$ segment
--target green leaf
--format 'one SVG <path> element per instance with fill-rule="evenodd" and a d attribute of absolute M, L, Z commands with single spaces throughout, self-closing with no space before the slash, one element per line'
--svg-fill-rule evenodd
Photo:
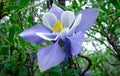
<path fill-rule="evenodd" d="M 41 74 L 40 69 L 37 69 L 35 72 L 34 76 L 44 76 L 44 75 L 43 71 Z"/>
<path fill-rule="evenodd" d="M 5 41 L 6 42 L 11 45 L 11 44 L 7 38 L 7 37 L 6 33 L 5 33 L 0 30 L 0 39 Z"/>
<path fill-rule="evenodd" d="M 19 66 L 19 71 L 18 76 L 27 76 L 26 72 L 27 74 L 27 70 L 25 66 L 21 66 L 20 68 Z"/>
<path fill-rule="evenodd" d="M 115 7 L 116 9 L 120 9 L 120 2 L 117 0 L 111 0 L 111 2 Z"/>
<path fill-rule="evenodd" d="M 106 9 L 106 4 L 108 3 L 102 3 L 104 4 L 99 7 L 103 10 L 103 11 L 107 13 L 108 11 L 108 9 Z"/>
<path fill-rule="evenodd" d="M 18 39 L 20 43 L 20 44 L 22 47 L 23 49 L 25 47 L 26 43 L 20 36 Z"/>
<path fill-rule="evenodd" d="M 0 55 L 9 55 L 10 53 L 10 49 L 9 45 L 2 45 L 4 46 L 0 46 Z"/>
<path fill-rule="evenodd" d="M 76 0 L 73 0 L 72 3 L 73 8 L 79 7 L 78 6 L 78 4 Z"/>
<path fill-rule="evenodd" d="M 16 33 L 17 33 L 17 37 L 22 31 L 22 30 L 18 25 L 14 25 L 13 28 L 14 28 Z M 25 45 L 26 42 L 20 37 L 18 37 L 18 39 L 16 43 L 18 43 L 18 41 L 23 48 L 26 44 Z"/>
<path fill-rule="evenodd" d="M 62 69 L 58 66 L 56 66 L 54 67 L 50 70 L 52 74 L 56 76 L 60 76 L 62 72 L 61 71 L 60 69 Z"/>
<path fill-rule="evenodd" d="M 72 74 L 72 75 L 76 75 L 80 73 L 82 69 L 80 68 L 76 69 Z"/>
<path fill-rule="evenodd" d="M 19 6 L 15 5 L 11 5 L 7 6 L 4 10 L 5 12 L 9 12 L 18 10 L 19 8 Z"/>
<path fill-rule="evenodd" d="M 16 4 L 22 8 L 28 5 L 30 0 L 17 0 L 16 3 Z"/>
<path fill-rule="evenodd" d="M 44 42 L 48 45 L 50 45 L 52 43 L 49 41 Z"/>
<path fill-rule="evenodd" d="M 13 27 L 18 35 L 19 34 L 23 31 L 22 30 L 18 25 L 14 25 Z"/>
<path fill-rule="evenodd" d="M 14 40 L 15 30 L 12 26 L 9 30 L 9 34 L 8 39 L 12 44 L 14 44 Z"/>
<path fill-rule="evenodd" d="M 116 12 L 110 15 L 112 16 L 116 16 L 116 17 L 120 16 L 120 11 Z"/>

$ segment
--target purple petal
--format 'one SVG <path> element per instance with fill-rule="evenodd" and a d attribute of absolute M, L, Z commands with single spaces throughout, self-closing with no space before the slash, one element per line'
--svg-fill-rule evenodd
<path fill-rule="evenodd" d="M 30 42 L 38 44 L 44 42 L 44 39 L 43 39 L 36 35 L 37 32 L 50 32 L 50 30 L 46 27 L 40 24 L 37 24 L 37 25 L 30 28 L 24 31 L 20 34 L 21 37 L 27 41 Z"/>
<path fill-rule="evenodd" d="M 80 30 L 78 33 L 72 36 L 68 37 L 66 37 L 70 40 L 71 50 L 72 55 L 76 55 L 80 53 L 82 44 L 84 40 L 84 35 Z"/>
<path fill-rule="evenodd" d="M 58 43 L 58 40 L 56 43 L 48 46 L 44 47 L 38 51 L 37 55 L 38 57 L 38 61 L 39 67 L 41 71 L 44 71 L 51 68 L 52 67 L 53 67 L 59 64 L 63 61 L 65 57 L 65 53 L 64 52 L 61 48 Z"/>
<path fill-rule="evenodd" d="M 76 32 L 80 31 L 84 32 L 90 28 L 92 27 L 96 20 L 98 15 L 98 11 L 99 13 L 98 9 L 92 8 L 91 9 L 87 9 L 80 12 L 81 15 L 82 13 L 82 18 L 80 23 L 78 27 L 76 28 Z"/>
<path fill-rule="evenodd" d="M 61 16 L 61 15 L 64 11 L 64 10 L 57 6 L 58 5 L 52 4 L 52 6 L 50 10 L 48 11 L 51 12 L 56 15 L 59 20 Z"/>

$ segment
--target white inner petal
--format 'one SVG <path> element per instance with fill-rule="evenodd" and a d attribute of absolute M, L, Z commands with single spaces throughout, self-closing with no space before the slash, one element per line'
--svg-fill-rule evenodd
<path fill-rule="evenodd" d="M 45 40 L 54 41 L 52 40 L 57 40 L 58 36 L 57 36 L 54 38 L 48 37 L 54 35 L 55 36 L 57 34 L 49 33 L 36 33 L 36 35 L 37 35 Z"/>
<path fill-rule="evenodd" d="M 48 12 L 46 13 L 42 16 L 42 20 L 44 25 L 49 28 L 51 28 L 53 24 L 57 21 L 57 17 L 52 13 Z"/>
<path fill-rule="evenodd" d="M 61 31 L 58 35 L 58 37 L 59 37 L 64 41 L 66 36 L 69 34 L 69 28 L 65 28 L 65 29 Z"/>
<path fill-rule="evenodd" d="M 63 12 L 61 16 L 61 20 L 63 20 L 63 25 L 67 25 L 65 26 L 70 27 L 73 22 L 75 18 L 74 12 L 68 11 L 64 11 L 66 12 Z"/>
<path fill-rule="evenodd" d="M 76 27 L 80 24 L 82 16 L 82 14 L 79 14 L 75 20 L 75 21 L 71 28 L 70 27 L 70 32 L 71 34 L 75 31 Z"/>

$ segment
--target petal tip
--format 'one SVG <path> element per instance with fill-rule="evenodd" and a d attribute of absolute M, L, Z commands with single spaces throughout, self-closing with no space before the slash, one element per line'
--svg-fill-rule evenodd
<path fill-rule="evenodd" d="M 23 37 L 24 36 L 23 33 L 24 32 L 21 33 L 17 36 Z"/>

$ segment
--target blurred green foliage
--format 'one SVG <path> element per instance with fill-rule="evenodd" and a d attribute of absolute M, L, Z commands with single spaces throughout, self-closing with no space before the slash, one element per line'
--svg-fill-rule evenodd
<path fill-rule="evenodd" d="M 41 18 L 43 14 L 47 11 L 48 11 L 49 1 L 45 0 L 0 0 L 0 76 L 61 76 L 61 74 L 68 76 L 74 75 L 78 76 L 79 72 L 81 72 L 83 67 L 84 67 L 85 69 L 88 64 L 85 59 L 82 58 L 78 56 L 73 58 L 73 60 L 76 64 L 78 61 L 78 65 L 80 65 L 80 69 L 68 69 L 68 66 L 65 67 L 65 71 L 63 73 L 61 70 L 62 64 L 58 66 L 54 67 L 47 71 L 42 73 L 40 71 L 37 64 L 37 60 L 36 53 L 38 49 L 45 45 L 49 45 L 51 43 L 47 41 L 46 43 L 39 45 L 29 43 L 23 40 L 19 35 L 22 31 L 38 23 L 41 23 Z M 54 0 L 55 3 L 66 10 L 70 10 L 75 12 L 76 15 L 80 10 L 87 8 L 98 8 L 99 10 L 99 16 L 95 24 L 91 29 L 87 31 L 85 42 L 88 43 L 90 40 L 94 47 L 95 51 L 91 50 L 89 50 L 85 47 L 89 45 L 84 45 L 81 54 L 83 54 L 87 56 L 91 59 L 92 63 L 92 65 L 90 69 L 89 69 L 91 73 L 91 76 L 119 76 L 120 74 L 120 23 L 120 1 L 118 0 L 67 0 L 66 3 L 69 4 L 65 7 L 61 5 L 56 1 L 58 0 Z M 100 37 L 95 36 L 99 33 Z M 104 46 L 105 48 L 102 47 Z"/>

